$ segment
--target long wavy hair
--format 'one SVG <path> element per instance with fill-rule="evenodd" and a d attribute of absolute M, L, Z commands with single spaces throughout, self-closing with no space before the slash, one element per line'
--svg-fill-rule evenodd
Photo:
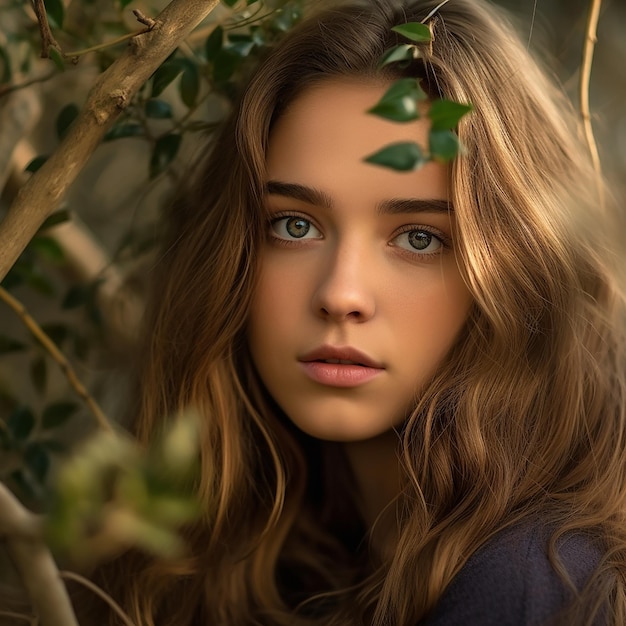
<path fill-rule="evenodd" d="M 202 415 L 202 472 L 197 494 L 206 507 L 202 521 L 185 530 L 191 555 L 174 562 L 155 561 L 129 553 L 101 571 L 104 582 L 140 625 L 243 624 L 414 624 L 429 613 L 469 557 L 498 530 L 536 514 L 554 530 L 549 554 L 557 571 L 567 578 L 556 549 L 558 538 L 573 529 L 593 535 L 603 555 L 586 588 L 572 605 L 569 623 L 589 623 L 601 612 L 616 624 L 626 624 L 626 472 L 624 302 L 617 280 L 616 247 L 609 241 L 614 219 L 598 200 L 596 176 L 577 133 L 577 118 L 566 98 L 531 57 L 501 10 L 481 0 L 348 0 L 319 9 L 285 37 L 254 74 L 240 102 L 199 168 L 192 189 L 169 213 L 166 238 L 156 271 L 133 415 L 133 431 L 142 443 L 150 440 L 165 418 L 192 404 Z M 474 110 L 457 128 L 466 153 L 451 164 L 451 198 L 458 224 L 457 257 L 474 302 L 466 327 L 402 427 L 399 453 L 404 483 L 395 505 L 400 535 L 393 555 L 377 560 L 367 553 L 367 529 L 358 512 L 356 488 L 340 445 L 315 440 L 298 431 L 281 412 L 258 380 L 246 346 L 246 323 L 257 274 L 257 255 L 268 226 L 263 207 L 265 155 L 273 124 L 285 108 L 308 87 L 331 77 L 394 78 L 419 77 L 428 95 L 473 103 Z M 390 29 L 400 23 L 426 20 L 434 36 L 412 63 L 378 67 L 383 52 L 404 41 Z"/>

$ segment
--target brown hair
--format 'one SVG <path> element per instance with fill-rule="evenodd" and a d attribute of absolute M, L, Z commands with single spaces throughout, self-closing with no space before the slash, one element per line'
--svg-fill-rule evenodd
<path fill-rule="evenodd" d="M 596 573 L 572 610 L 570 623 L 589 623 L 609 599 L 608 615 L 616 625 L 625 622 L 626 507 L 623 323 L 624 302 L 616 281 L 608 235 L 610 216 L 599 207 L 592 168 L 576 133 L 576 118 L 567 101 L 531 58 L 500 10 L 480 0 L 368 0 L 336 3 L 308 18 L 284 39 L 253 76 L 240 103 L 213 146 L 187 199 L 172 209 L 147 323 L 134 430 L 140 441 L 148 441 L 164 417 L 193 404 L 203 417 L 202 474 L 197 493 L 207 507 L 203 520 L 187 532 L 192 555 L 175 563 L 153 562 L 131 553 L 103 572 L 139 625 L 190 624 L 195 618 L 211 624 L 307 624 L 414 624 L 431 610 L 468 557 L 496 531 L 537 513 L 555 528 L 551 558 L 559 569 L 555 541 L 568 530 L 594 530 L 604 553 Z M 337 446 L 313 440 L 292 428 L 259 383 L 246 349 L 245 326 L 255 283 L 257 250 L 267 230 L 262 205 L 265 153 L 273 122 L 290 102 L 311 85 L 333 76 L 388 77 L 417 76 L 429 94 L 472 103 L 475 111 L 458 125 L 466 154 L 451 165 L 452 201 L 458 218 L 458 262 L 476 301 L 464 332 L 403 427 L 401 457 L 406 483 L 397 505 L 401 515 L 399 542 L 390 562 L 369 564 L 358 544 L 366 530 L 355 509 L 353 483 Z M 412 64 L 379 68 L 381 54 L 402 41 L 390 28 L 401 23 L 428 18 L 434 37 Z M 333 457 L 335 480 L 330 486 L 326 468 Z"/>

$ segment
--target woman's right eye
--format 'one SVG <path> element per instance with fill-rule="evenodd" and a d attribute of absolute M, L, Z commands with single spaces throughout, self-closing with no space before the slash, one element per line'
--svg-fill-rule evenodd
<path fill-rule="evenodd" d="M 290 241 L 301 239 L 321 239 L 323 234 L 314 226 L 310 220 L 299 216 L 284 216 L 275 218 L 271 222 L 272 235 L 279 239 Z"/>

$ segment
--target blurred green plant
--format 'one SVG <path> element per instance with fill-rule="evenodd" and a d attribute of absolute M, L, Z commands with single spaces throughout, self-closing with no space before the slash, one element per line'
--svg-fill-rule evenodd
<path fill-rule="evenodd" d="M 177 531 L 182 526 L 192 522 L 203 512 L 193 492 L 199 473 L 199 421 L 195 412 L 191 411 L 172 421 L 171 425 L 145 451 L 131 438 L 118 432 L 98 432 L 62 464 L 56 475 L 45 522 L 45 534 L 48 543 L 55 552 L 81 567 L 93 565 L 133 546 L 159 557 L 174 557 L 184 552 L 185 546 Z"/>

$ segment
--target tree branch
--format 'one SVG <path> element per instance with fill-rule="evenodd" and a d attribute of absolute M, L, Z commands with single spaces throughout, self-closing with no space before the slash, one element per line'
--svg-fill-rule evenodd
<path fill-rule="evenodd" d="M 136 340 L 138 324 L 143 310 L 143 302 L 140 295 L 128 287 L 127 278 L 113 262 L 108 253 L 94 234 L 77 215 L 73 215 L 71 220 L 55 226 L 46 231 L 46 235 L 54 239 L 64 251 L 64 278 L 83 283 L 99 281 L 96 297 L 98 305 L 102 309 L 104 322 L 110 337 L 116 342 L 126 346 L 130 345 Z M 13 151 L 11 173 L 2 194 L 11 203 L 18 192 L 26 183 L 30 174 L 24 171 L 26 167 L 38 154 L 27 140 L 21 140 Z M 0 150 L 0 163 L 3 157 Z"/>
<path fill-rule="evenodd" d="M 87 405 L 94 415 L 101 429 L 110 431 L 113 429 L 110 423 L 96 402 L 78 378 L 74 370 L 66 358 L 50 338 L 29 314 L 23 305 L 2 287 L 0 285 L 0 300 L 4 301 L 16 314 L 22 321 L 28 329 L 42 345 L 59 366 L 62 371 L 77 394 Z"/>
<path fill-rule="evenodd" d="M 31 615 L 29 615 L 2 610 L 0 610 L 0 617 L 8 617 L 14 619 L 18 619 L 23 620 L 27 622 L 32 625 L 35 619 L 35 623 L 39 620 Z"/>
<path fill-rule="evenodd" d="M 601 206 L 605 205 L 604 189 L 602 181 L 602 170 L 600 160 L 591 122 L 589 99 L 590 81 L 594 50 L 597 39 L 597 28 L 602 0 L 591 0 L 587 22 L 585 42 L 580 73 L 579 90 L 580 106 L 585 136 L 596 174 L 599 198 Z"/>
<path fill-rule="evenodd" d="M 117 45 L 134 37 L 148 32 L 148 29 L 142 29 L 142 30 L 126 34 L 99 44 L 84 49 L 72 51 L 63 54 L 63 57 L 67 59 L 76 60 L 81 56 L 83 56 L 89 53 L 109 48 Z"/>
<path fill-rule="evenodd" d="M 0 482 L 0 535 L 15 537 L 28 540 L 42 540 L 43 526 L 41 518 L 24 508 L 4 485 Z"/>
<path fill-rule="evenodd" d="M 11 534 L 6 536 L 8 550 L 35 609 L 40 617 L 40 626 L 78 626 L 67 591 L 59 575 L 59 571 L 49 550 L 41 538 L 25 539 Z M 23 520 L 36 517 L 24 508 L 8 489 L 0 482 L 0 523 L 4 524 L 9 520 Z M 23 522 L 19 521 L 20 530 Z"/>
<path fill-rule="evenodd" d="M 60 51 L 61 49 L 59 45 L 54 37 L 50 28 L 45 7 L 44 0 L 32 0 L 32 5 L 39 25 L 42 43 L 41 58 L 50 58 L 49 49 L 53 47 Z"/>
<path fill-rule="evenodd" d="M 4 220 L 0 224 L 0 281 L 6 274 L 47 216 L 54 212 L 67 190 L 98 145 L 105 133 L 116 120 L 138 90 L 187 35 L 211 12 L 220 0 L 173 0 L 156 19 L 154 27 L 150 31 L 132 39 L 127 49 L 118 60 L 105 71 L 92 89 L 87 102 L 58 149 L 20 191 Z"/>

